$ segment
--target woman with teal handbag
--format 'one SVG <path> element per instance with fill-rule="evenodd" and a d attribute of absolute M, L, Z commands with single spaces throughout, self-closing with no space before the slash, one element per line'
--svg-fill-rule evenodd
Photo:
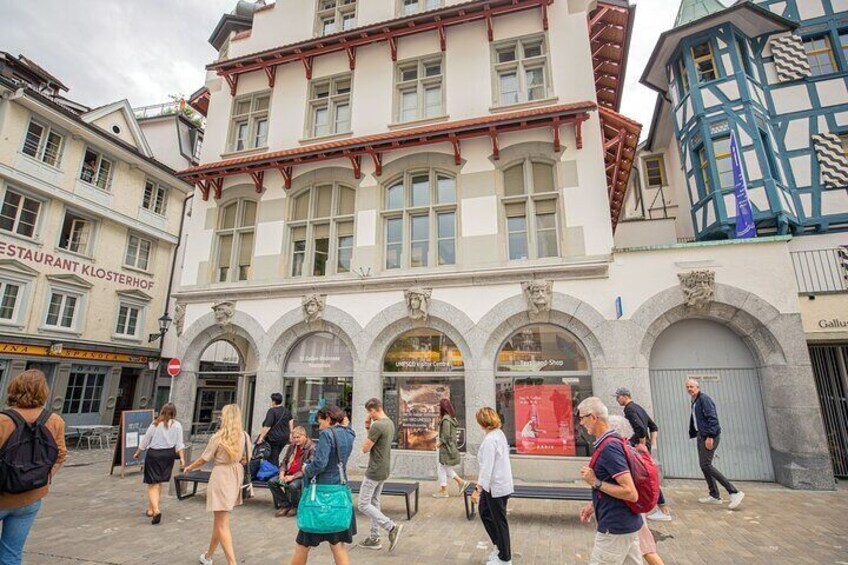
<path fill-rule="evenodd" d="M 299 530 L 291 565 L 306 565 L 311 548 L 325 542 L 329 543 L 336 565 L 350 565 L 346 545 L 352 543 L 356 528 L 351 491 L 347 485 L 346 466 L 352 451 L 355 433 L 348 425 L 346 413 L 334 405 L 327 405 L 318 410 L 317 417 L 320 434 L 312 461 L 303 466 L 304 487 L 298 508 L 297 519 Z"/>

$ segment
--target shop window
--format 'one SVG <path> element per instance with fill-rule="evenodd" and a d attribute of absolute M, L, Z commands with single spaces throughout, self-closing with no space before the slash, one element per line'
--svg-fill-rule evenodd
<path fill-rule="evenodd" d="M 352 76 L 349 72 L 339 76 L 327 79 L 314 80 L 310 84 L 306 136 L 312 138 L 350 132 L 351 128 L 351 86 Z"/>
<path fill-rule="evenodd" d="M 695 67 L 697 79 L 699 83 L 711 81 L 718 78 L 718 74 L 713 55 L 712 47 L 709 40 L 691 47 L 691 52 Z"/>
<path fill-rule="evenodd" d="M 533 259 L 559 256 L 558 213 L 558 194 L 555 188 L 554 166 L 550 163 L 534 161 L 527 159 L 503 171 L 504 195 L 501 200 L 506 224 L 508 254 L 509 260 Z"/>
<path fill-rule="evenodd" d="M 211 343 L 206 347 L 201 355 L 198 374 L 197 397 L 194 419 L 195 424 L 211 424 L 196 429 L 214 431 L 217 427 L 223 407 L 236 401 L 239 378 L 243 375 L 244 366 L 241 354 L 232 343 L 225 340 L 218 340 Z"/>
<path fill-rule="evenodd" d="M 496 79 L 495 104 L 501 106 L 547 99 L 551 94 L 550 66 L 545 38 L 542 34 L 522 39 L 496 43 L 492 47 L 493 68 Z"/>
<path fill-rule="evenodd" d="M 0 208 L 0 230 L 31 238 L 35 236 L 38 218 L 41 208 L 41 202 L 10 189 L 7 189 L 4 198 L 2 208 Z"/>
<path fill-rule="evenodd" d="M 94 222 L 88 218 L 80 216 L 70 211 L 66 211 L 64 220 L 60 234 L 59 248 L 78 254 L 87 255 L 92 252 L 91 245 L 93 238 L 94 226 Z"/>
<path fill-rule="evenodd" d="M 346 411 L 350 417 L 352 409 L 352 391 L 353 361 L 347 346 L 339 337 L 326 332 L 317 332 L 309 335 L 299 341 L 291 350 L 286 361 L 283 378 L 285 403 L 298 423 L 308 427 L 313 438 L 317 438 L 319 433 L 317 418 L 318 409 L 331 403 Z"/>
<path fill-rule="evenodd" d="M 444 112 L 444 63 L 442 54 L 432 57 L 427 57 L 403 62 L 396 64 L 396 90 L 395 94 L 396 104 L 395 118 L 397 122 L 405 122 L 442 116 Z"/>
<path fill-rule="evenodd" d="M 520 329 L 509 337 L 499 351 L 496 364 L 496 406 L 503 423 L 503 430 L 514 452 L 520 454 L 572 456 L 589 456 L 590 441 L 583 435 L 576 418 L 576 410 L 579 402 L 592 395 L 591 372 L 587 353 L 577 338 L 569 332 L 553 325 L 537 324 Z"/>
<path fill-rule="evenodd" d="M 146 180 L 143 197 L 142 208 L 159 215 L 164 215 L 166 211 L 167 205 L 168 189 L 152 180 Z"/>
<path fill-rule="evenodd" d="M 108 190 L 110 187 L 113 168 L 113 161 L 107 158 L 101 153 L 90 148 L 86 148 L 84 157 L 80 173 L 80 180 L 93 185 L 103 190 Z"/>
<path fill-rule="evenodd" d="M 107 369 L 106 367 L 87 365 L 72 365 L 64 400 L 63 414 L 77 414 L 96 413 L 100 411 L 101 402 Z"/>
<path fill-rule="evenodd" d="M 457 209 L 456 181 L 454 176 L 431 169 L 406 173 L 386 187 L 384 204 L 385 268 L 392 269 L 452 265 L 456 263 Z"/>
<path fill-rule="evenodd" d="M 153 241 L 133 234 L 129 234 L 127 244 L 125 255 L 124 265 L 144 271 L 149 271 L 150 260 L 153 248 Z"/>
<path fill-rule="evenodd" d="M 315 34 L 319 36 L 323 36 L 342 31 L 344 31 L 354 28 L 356 24 L 356 0 L 318 0 L 316 12 Z"/>
<path fill-rule="evenodd" d="M 44 125 L 34 121 L 30 121 L 25 138 L 22 152 L 26 155 L 55 167 L 59 167 L 60 163 L 63 145 L 64 137 L 60 134 L 54 131 L 52 127 Z"/>
<path fill-rule="evenodd" d="M 461 352 L 451 339 L 439 331 L 427 327 L 409 331 L 399 337 L 389 348 L 383 360 L 383 399 L 385 411 L 396 424 L 396 435 L 395 448 L 412 450 L 434 451 L 438 434 L 439 412 L 439 403 L 442 398 L 449 398 L 454 405 L 462 434 L 465 429 L 465 384 L 463 375 L 464 367 Z"/>
<path fill-rule="evenodd" d="M 646 181 L 647 186 L 652 187 L 661 187 L 667 185 L 665 172 L 664 159 L 662 155 L 658 155 L 650 158 L 646 158 L 644 162 L 645 165 Z"/>
<path fill-rule="evenodd" d="M 239 97 L 234 100 L 231 121 L 229 150 L 235 152 L 265 147 L 267 143 L 269 124 L 270 93 L 264 92 Z"/>
<path fill-rule="evenodd" d="M 240 281 L 249 280 L 251 275 L 254 238 L 257 208 L 257 202 L 249 200 L 239 200 L 222 208 L 219 216 L 218 227 L 216 234 L 217 245 L 216 278 L 217 282 Z"/>
<path fill-rule="evenodd" d="M 826 35 L 821 36 L 805 38 L 803 42 L 807 58 L 810 65 L 811 76 L 818 76 L 833 73 L 838 70 L 838 65 L 831 44 L 830 36 Z"/>
<path fill-rule="evenodd" d="M 292 198 L 289 223 L 291 247 L 290 260 L 292 276 L 324 276 L 330 274 L 350 272 L 353 250 L 355 193 L 353 189 L 333 183 L 310 187 Z"/>

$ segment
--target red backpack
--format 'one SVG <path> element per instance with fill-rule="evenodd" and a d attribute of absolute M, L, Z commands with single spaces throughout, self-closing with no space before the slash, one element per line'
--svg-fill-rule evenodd
<path fill-rule="evenodd" d="M 594 452 L 590 460 L 589 466 L 594 470 L 596 462 L 602 451 L 610 441 L 617 441 L 622 444 L 626 456 L 629 469 L 638 493 L 638 498 L 636 502 L 625 501 L 633 512 L 639 514 L 649 513 L 656 505 L 659 497 L 660 484 L 658 468 L 650 454 L 646 449 L 639 450 L 634 448 L 626 441 L 619 437 L 607 436 Z"/>

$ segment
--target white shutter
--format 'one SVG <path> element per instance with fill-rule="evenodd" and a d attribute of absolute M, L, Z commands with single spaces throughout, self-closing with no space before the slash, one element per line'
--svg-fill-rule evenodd
<path fill-rule="evenodd" d="M 827 188 L 839 188 L 848 187 L 848 157 L 843 151 L 841 141 L 838 135 L 833 133 L 825 133 L 812 136 L 819 164 L 821 184 Z"/>
<path fill-rule="evenodd" d="M 797 80 L 810 76 L 811 72 L 810 67 L 801 38 L 793 34 L 788 34 L 771 40 L 771 49 L 774 59 L 775 66 L 779 82 L 785 82 Z"/>

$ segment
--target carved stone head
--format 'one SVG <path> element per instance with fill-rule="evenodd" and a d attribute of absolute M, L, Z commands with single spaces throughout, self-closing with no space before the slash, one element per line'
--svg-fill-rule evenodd
<path fill-rule="evenodd" d="M 552 300 L 552 293 L 553 281 L 540 281 L 534 280 L 523 282 L 521 285 L 525 295 L 531 317 L 536 316 L 543 315 L 550 312 Z"/>
<path fill-rule="evenodd" d="M 235 314 L 235 303 L 230 301 L 221 301 L 212 306 L 216 321 L 221 326 L 226 326 L 230 324 Z"/>
<path fill-rule="evenodd" d="M 186 306 L 178 302 L 177 302 L 175 306 L 174 323 L 176 330 L 177 336 L 181 336 L 183 332 L 186 310 Z"/>
<path fill-rule="evenodd" d="M 302 297 L 302 307 L 305 323 L 313 323 L 321 320 L 323 317 L 326 301 L 326 295 L 312 294 Z"/>
<path fill-rule="evenodd" d="M 707 308 L 714 297 L 715 287 L 715 272 L 707 270 L 698 270 L 677 274 L 684 294 L 686 307 L 699 310 Z"/>
<path fill-rule="evenodd" d="M 430 299 L 432 292 L 432 288 L 424 288 L 416 286 L 408 289 L 404 291 L 404 295 L 409 316 L 413 320 L 426 320 L 429 314 L 429 309 Z"/>

